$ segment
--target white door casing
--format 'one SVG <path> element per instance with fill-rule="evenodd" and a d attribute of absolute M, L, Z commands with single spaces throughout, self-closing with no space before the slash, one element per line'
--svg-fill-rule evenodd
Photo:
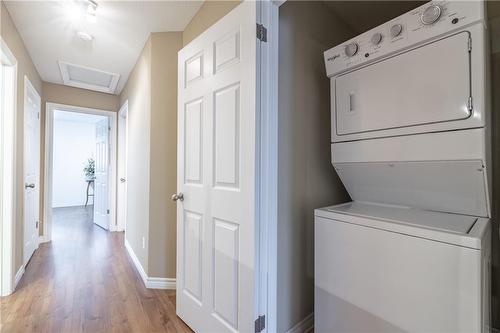
<path fill-rule="evenodd" d="M 12 293 L 15 287 L 15 271 L 14 262 L 15 250 L 14 246 L 15 242 L 15 199 L 16 195 L 15 172 L 16 128 L 17 80 L 17 61 L 4 40 L 0 36 L 0 61 L 1 65 L 0 92 L 0 106 L 1 110 L 0 115 L 0 229 L 0 296 L 6 296 Z"/>
<path fill-rule="evenodd" d="M 40 155 L 40 118 L 41 100 L 39 94 L 25 75 L 24 102 L 24 227 L 23 250 L 23 259 L 25 266 L 38 246 L 39 233 L 38 229 L 39 219 L 39 201 Z"/>
<path fill-rule="evenodd" d="M 109 169 L 109 120 L 107 117 L 96 124 L 96 146 L 95 169 L 94 194 L 94 223 L 107 230 L 109 227 L 109 211 L 108 213 L 109 205 L 108 206 L 109 198 L 108 183 Z"/>
<path fill-rule="evenodd" d="M 178 59 L 178 192 L 183 193 L 184 199 L 177 201 L 177 313 L 196 332 L 254 332 L 256 239 L 256 106 L 256 3 L 249 1 L 241 4 L 180 51 Z"/>
<path fill-rule="evenodd" d="M 118 126 L 118 159 L 117 174 L 118 178 L 117 187 L 117 220 L 116 231 L 124 231 L 126 226 L 127 204 L 127 147 L 128 101 L 119 109 Z"/>

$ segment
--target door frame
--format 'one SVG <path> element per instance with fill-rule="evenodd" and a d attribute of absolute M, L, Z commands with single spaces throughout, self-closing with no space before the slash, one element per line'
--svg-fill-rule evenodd
<path fill-rule="evenodd" d="M 23 128 L 24 128 L 23 133 L 24 142 L 23 147 L 23 185 L 25 181 L 25 175 L 24 173 L 27 168 L 27 164 L 26 139 L 26 133 L 27 105 L 28 91 L 32 91 L 30 92 L 37 97 L 37 102 L 39 106 L 38 114 L 39 138 L 39 147 L 38 182 L 38 203 L 40 203 L 40 198 L 42 191 L 40 187 L 41 179 L 41 170 L 40 166 L 41 156 L 41 110 L 42 106 L 41 97 L 37 90 L 36 90 L 27 76 L 25 74 L 24 79 L 24 87 L 23 110 L 24 119 Z M 30 258 L 25 258 L 24 249 L 25 251 L 27 217 L 26 210 L 26 191 L 23 186 L 23 245 L 22 243 L 23 251 L 23 265 L 27 265 Z M 40 219 L 40 208 L 36 213 L 38 217 L 38 232 L 39 234 Z M 39 246 L 40 240 L 38 235 L 36 238 L 36 242 L 35 251 Z"/>
<path fill-rule="evenodd" d="M 258 76 L 257 81 L 257 88 L 260 105 L 259 121 L 259 131 L 258 135 L 260 148 L 258 193 L 259 243 L 259 264 L 258 313 L 265 316 L 265 326 L 262 332 L 276 332 L 278 328 L 277 323 L 278 297 L 277 292 L 278 280 L 278 250 L 278 147 L 278 97 L 279 87 L 278 83 L 279 73 L 279 8 L 287 0 L 269 0 L 259 2 L 257 21 L 267 29 L 267 42 L 260 43 L 257 65 Z"/>
<path fill-rule="evenodd" d="M 129 108 L 127 99 L 120 108 L 118 112 L 118 119 L 117 148 L 118 146 L 117 155 L 117 179 L 116 183 L 117 199 L 117 220 L 115 228 L 110 228 L 110 231 L 126 231 L 126 220 L 127 212 L 126 214 L 127 200 L 127 177 L 126 173 L 127 169 L 128 143 L 127 145 L 128 123 L 128 112 Z M 125 207 L 120 207 L 120 202 L 119 198 L 120 194 L 119 185 L 120 187 L 120 180 L 121 176 L 120 171 L 125 171 L 125 184 L 124 203 Z M 125 209 L 123 216 L 124 220 L 120 221 L 118 218 L 120 209 Z M 121 136 L 119 132 L 123 127 L 125 133 L 124 142 L 120 141 Z M 125 165 L 120 165 L 121 161 L 120 154 L 121 153 L 125 154 L 123 161 Z M 125 147 L 120 147 L 123 145 Z"/>
<path fill-rule="evenodd" d="M 16 152 L 17 148 L 16 131 L 17 123 L 16 119 L 18 99 L 17 90 L 18 81 L 17 72 L 17 60 L 9 48 L 4 39 L 0 37 L 0 49 L 1 63 L 13 68 L 10 74 L 12 81 L 11 92 L 12 96 L 11 105 L 2 105 L 2 111 L 0 122 L 0 132 L 2 135 L 0 142 L 2 146 L 0 153 L 0 238 L 1 242 L 0 253 L 0 296 L 5 296 L 11 294 L 14 290 L 16 286 L 15 275 L 15 262 L 14 258 L 15 252 L 15 229 L 16 211 L 15 207 L 16 187 Z M 10 147 L 10 149 L 3 149 L 3 147 Z M 2 104 L 7 100 L 2 100 Z"/>
<path fill-rule="evenodd" d="M 43 233 L 41 237 L 41 242 L 49 242 L 52 238 L 52 199 L 53 167 L 53 146 L 54 112 L 57 110 L 61 111 L 81 113 L 94 115 L 107 116 L 109 120 L 110 131 L 109 142 L 109 148 L 110 168 L 108 176 L 109 182 L 109 207 L 110 211 L 109 222 L 109 229 L 116 228 L 116 173 L 117 149 L 117 113 L 113 111 L 83 107 L 47 102 L 46 104 L 45 127 L 44 177 L 43 188 L 44 197 L 43 206 Z"/>

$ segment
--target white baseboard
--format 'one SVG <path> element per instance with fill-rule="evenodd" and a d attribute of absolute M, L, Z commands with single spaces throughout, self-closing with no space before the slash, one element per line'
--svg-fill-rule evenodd
<path fill-rule="evenodd" d="M 116 225 L 112 225 L 114 224 L 110 225 L 109 231 L 112 232 L 121 232 L 125 231 L 120 227 L 122 226 Z"/>
<path fill-rule="evenodd" d="M 314 325 L 314 313 L 311 313 L 287 331 L 287 333 L 304 333 L 309 332 L 313 329 Z"/>
<path fill-rule="evenodd" d="M 148 277 L 145 271 L 135 253 L 130 245 L 125 238 L 125 247 L 135 266 L 138 271 L 145 286 L 149 289 L 176 289 L 176 278 L 168 278 Z"/>
<path fill-rule="evenodd" d="M 148 277 L 148 280 L 146 284 L 145 284 L 147 288 L 152 289 L 170 289 L 175 290 L 176 288 L 176 279 L 174 278 L 166 278 Z"/>
<path fill-rule="evenodd" d="M 40 237 L 39 235 L 39 244 L 45 243 L 50 241 L 50 239 L 48 239 L 45 235 L 41 235 Z"/>
<path fill-rule="evenodd" d="M 140 262 L 138 258 L 132 248 L 127 239 L 125 239 L 125 247 L 136 268 L 138 271 L 145 285 L 147 280 L 147 275 Z"/>
<path fill-rule="evenodd" d="M 13 291 L 14 290 L 18 287 L 17 286 L 25 272 L 25 268 L 24 265 L 22 265 L 17 272 L 15 276 L 14 285 Z"/>

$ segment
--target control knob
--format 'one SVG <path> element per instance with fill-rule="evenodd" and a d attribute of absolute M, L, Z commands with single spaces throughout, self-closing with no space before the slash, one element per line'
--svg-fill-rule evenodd
<path fill-rule="evenodd" d="M 358 52 L 358 48 L 359 48 L 357 43 L 353 42 L 345 46 L 345 53 L 348 57 L 352 57 L 353 56 Z"/>
<path fill-rule="evenodd" d="M 431 5 L 424 10 L 420 18 L 422 23 L 426 25 L 429 25 L 434 23 L 440 18 L 442 11 L 441 7 L 438 5 Z"/>
<path fill-rule="evenodd" d="M 390 35 L 391 33 L 392 38 L 394 38 L 400 35 L 403 29 L 403 26 L 400 24 L 395 24 L 391 26 L 390 31 Z"/>
<path fill-rule="evenodd" d="M 381 42 L 383 37 L 381 33 L 375 33 L 371 38 L 371 42 L 373 45 L 377 45 Z"/>

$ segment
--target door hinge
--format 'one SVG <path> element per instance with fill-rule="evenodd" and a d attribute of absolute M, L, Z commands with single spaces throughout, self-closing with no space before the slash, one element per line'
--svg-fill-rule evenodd
<path fill-rule="evenodd" d="M 37 119 L 40 119 L 40 114 L 41 113 L 37 112 Z"/>
<path fill-rule="evenodd" d="M 107 214 L 110 214 L 110 210 L 108 208 L 107 210 Z"/>
<path fill-rule="evenodd" d="M 39 221 L 36 221 L 36 227 L 38 230 L 39 226 Z"/>
<path fill-rule="evenodd" d="M 257 39 L 258 39 L 263 42 L 267 42 L 267 29 L 261 24 L 257 23 L 256 26 L 256 33 Z"/>
<path fill-rule="evenodd" d="M 109 125 L 108 127 L 108 131 L 111 131 L 111 127 Z"/>
<path fill-rule="evenodd" d="M 258 333 L 263 331 L 265 327 L 265 315 L 260 315 L 255 321 L 255 333 Z"/>
<path fill-rule="evenodd" d="M 472 39 L 469 35 L 468 42 L 468 46 L 467 44 L 468 48 L 468 51 L 471 52 L 472 48 Z"/>

